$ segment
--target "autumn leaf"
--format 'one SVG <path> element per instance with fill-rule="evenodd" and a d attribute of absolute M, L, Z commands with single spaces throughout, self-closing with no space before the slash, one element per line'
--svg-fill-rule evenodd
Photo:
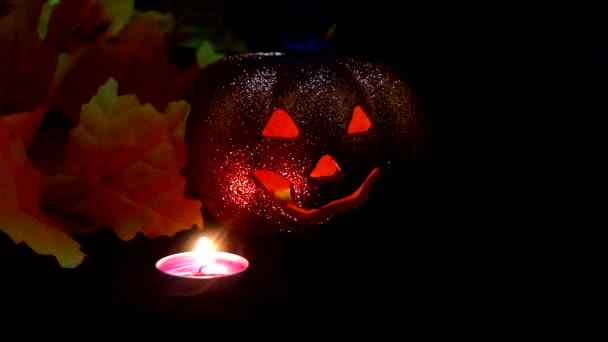
<path fill-rule="evenodd" d="M 69 140 L 70 127 L 47 127 L 37 133 L 33 142 L 28 148 L 28 154 L 31 165 L 40 173 L 42 181 L 42 188 L 40 197 L 41 209 L 44 213 L 62 226 L 66 232 L 76 235 L 86 234 L 99 228 L 96 224 L 57 210 L 53 205 L 69 202 L 81 196 L 87 191 L 88 187 L 85 180 L 72 176 L 64 175 L 65 154 L 66 146 Z"/>
<path fill-rule="evenodd" d="M 43 5 L 37 25 L 37 34 L 48 46 L 52 48 L 58 53 L 66 51 L 73 51 L 79 46 L 85 43 L 94 43 L 103 36 L 109 25 L 109 19 L 105 14 L 102 7 L 99 5 L 98 0 L 49 0 Z"/>
<path fill-rule="evenodd" d="M 38 2 L 25 0 L 17 3 L 20 5 L 6 15 L 0 18 L 0 70 L 0 116 L 34 111 L 47 101 L 52 84 L 57 60 L 57 54 L 39 39 L 36 32 L 36 23 L 40 8 Z"/>
<path fill-rule="evenodd" d="M 110 77 L 115 79 L 121 86 L 119 95 L 134 93 L 144 103 L 149 103 L 159 110 L 164 110 L 169 102 L 181 99 L 184 93 L 199 69 L 197 65 L 184 72 L 171 63 L 164 34 L 158 21 L 150 16 L 144 16 L 128 24 L 116 38 L 103 40 L 98 44 L 85 45 L 70 54 L 62 55 L 58 64 L 54 95 L 49 105 L 50 109 L 60 109 L 67 120 L 77 126 L 82 105 L 88 102 L 102 84 Z"/>
<path fill-rule="evenodd" d="M 82 107 L 79 125 L 72 129 L 66 149 L 64 174 L 86 181 L 87 186 L 85 192 L 73 200 L 55 204 L 59 209 L 84 218 L 101 226 L 111 227 L 122 240 L 131 240 L 139 231 L 147 236 L 172 235 L 181 230 L 191 229 L 194 224 L 202 228 L 201 202 L 183 198 L 185 181 L 179 172 L 186 159 L 183 137 L 185 121 L 190 107 L 185 101 L 170 102 L 165 113 L 158 112 L 151 104 L 141 104 L 134 94 L 118 96 L 118 82 L 111 77 L 90 101 Z"/>
<path fill-rule="evenodd" d="M 26 148 L 31 144 L 40 125 L 46 113 L 47 103 L 45 102 L 33 111 L 29 112 L 17 113 L 7 116 L 2 117 L 5 124 L 11 132 L 17 132 L 21 138 L 22 142 Z"/>
<path fill-rule="evenodd" d="M 4 122 L 4 118 L 0 118 L 0 230 L 4 231 L 15 243 L 24 242 L 36 252 L 40 254 L 54 255 L 61 267 L 72 268 L 82 263 L 84 255 L 80 249 L 80 245 L 74 240 L 60 227 L 42 213 L 39 207 L 39 202 L 41 187 L 40 175 L 30 164 L 20 137 L 16 131 L 11 132 Z"/>
<path fill-rule="evenodd" d="M 60 53 L 65 51 L 72 52 L 80 45 L 87 43 L 97 43 L 102 39 L 116 36 L 131 20 L 134 14 L 135 0 L 49 0 L 43 4 L 38 24 L 37 31 L 40 38 L 52 46 Z"/>
<path fill-rule="evenodd" d="M 0 17 L 12 13 L 16 14 L 19 17 L 20 29 L 26 28 L 27 30 L 31 31 L 35 30 L 39 16 L 44 0 L 4 0 L 0 2 Z"/>

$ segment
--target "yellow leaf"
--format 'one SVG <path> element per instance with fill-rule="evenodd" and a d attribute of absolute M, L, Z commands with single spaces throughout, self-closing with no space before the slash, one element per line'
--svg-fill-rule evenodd
<path fill-rule="evenodd" d="M 19 134 L 10 130 L 1 118 L 0 120 L 0 230 L 4 231 L 15 243 L 24 242 L 38 254 L 49 254 L 55 256 L 61 266 L 68 268 L 76 267 L 83 261 L 84 256 L 78 243 L 74 240 L 60 227 L 47 217 L 42 214 L 39 207 L 41 184 L 40 174 L 31 166 L 27 157 Z"/>
<path fill-rule="evenodd" d="M 4 16 L 0 16 L 0 116 L 11 115 L 11 114 L 34 111 L 48 100 L 57 61 L 57 54 L 48 46 L 39 40 L 35 31 L 35 27 L 30 30 L 28 23 L 29 17 L 24 17 L 21 11 L 16 10 Z M 30 1 L 20 1 L 19 4 L 25 6 Z"/>
<path fill-rule="evenodd" d="M 86 180 L 88 191 L 79 199 L 62 205 L 62 209 L 81 216 L 96 224 L 110 227 L 124 240 L 131 240 L 139 231 L 147 236 L 172 235 L 179 231 L 192 228 L 195 224 L 202 228 L 201 205 L 199 201 L 187 199 L 183 196 L 185 181 L 179 172 L 185 161 L 183 134 L 183 126 L 190 108 L 185 101 L 170 102 L 166 113 L 161 113 L 149 104 L 141 104 L 134 94 L 118 96 L 118 83 L 111 77 L 99 90 L 89 103 L 83 106 L 79 123 L 71 132 L 66 151 L 65 174 Z"/>
<path fill-rule="evenodd" d="M 60 266 L 64 268 L 74 268 L 81 264 L 85 256 L 80 249 L 80 245 L 51 221 L 50 220 L 43 220 L 27 213 L 15 211 L 0 210 L 0 230 L 4 231 L 16 243 L 24 242 L 33 250 L 39 254 L 55 256 Z"/>
<path fill-rule="evenodd" d="M 134 8 L 135 0 L 101 0 L 101 4 L 107 17 L 111 18 L 110 19 L 110 24 L 109 31 L 110 35 L 114 36 L 118 35 L 123 28 L 129 23 L 134 13 Z"/>

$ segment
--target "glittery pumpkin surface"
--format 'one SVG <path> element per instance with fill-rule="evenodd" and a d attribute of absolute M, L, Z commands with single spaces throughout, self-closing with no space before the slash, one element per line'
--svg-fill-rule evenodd
<path fill-rule="evenodd" d="M 365 204 L 367 193 L 386 170 L 411 158 L 417 147 L 421 126 L 412 93 L 404 81 L 386 65 L 359 58 L 331 56 L 289 56 L 277 53 L 258 53 L 229 57 L 203 69 L 186 100 L 193 106 L 187 122 L 185 135 L 188 159 L 183 171 L 187 181 L 187 193 L 200 200 L 210 214 L 230 228 L 259 232 L 301 232 L 312 226 L 318 226 L 340 214 Z M 321 165 L 329 162 L 332 176 L 319 177 Z M 270 178 L 281 179 L 286 188 L 264 184 Z M 289 127 L 290 131 L 281 136 L 281 127 Z M 278 121 L 281 125 L 269 127 Z M 361 123 L 353 122 L 361 117 Z"/>

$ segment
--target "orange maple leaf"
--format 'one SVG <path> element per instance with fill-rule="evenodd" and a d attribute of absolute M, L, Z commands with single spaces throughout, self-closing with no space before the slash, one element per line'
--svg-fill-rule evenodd
<path fill-rule="evenodd" d="M 4 118 L 0 118 L 0 230 L 4 231 L 15 243 L 24 242 L 39 254 L 49 254 L 54 256 L 63 268 L 74 268 L 83 261 L 84 255 L 80 249 L 80 245 L 74 240 L 59 226 L 53 221 L 41 213 L 39 206 L 41 183 L 40 175 L 31 165 L 26 155 L 24 146 L 17 130 L 11 130 L 4 122 Z"/>
<path fill-rule="evenodd" d="M 111 77 L 90 101 L 82 107 L 79 125 L 72 129 L 66 149 L 64 173 L 86 182 L 86 188 L 79 198 L 60 205 L 62 210 L 82 217 L 101 226 L 111 227 L 122 240 L 130 240 L 139 232 L 150 237 L 165 235 L 170 236 L 179 231 L 192 228 L 195 224 L 202 228 L 201 205 L 199 201 L 187 199 L 183 197 L 185 181 L 179 172 L 186 159 L 183 137 L 186 118 L 190 108 L 185 101 L 170 102 L 165 113 L 158 112 L 151 104 L 141 104 L 134 94 L 118 96 L 118 82 Z"/>

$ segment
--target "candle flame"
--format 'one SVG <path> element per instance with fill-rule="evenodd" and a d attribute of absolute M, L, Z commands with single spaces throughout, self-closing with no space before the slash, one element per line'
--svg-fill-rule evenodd
<path fill-rule="evenodd" d="M 201 237 L 196 244 L 194 250 L 194 254 L 198 265 L 203 266 L 207 266 L 213 263 L 213 256 L 216 249 L 214 242 L 210 239 L 206 237 Z"/>
<path fill-rule="evenodd" d="M 215 262 L 215 258 L 214 254 L 217 249 L 217 247 L 213 240 L 206 237 L 201 237 L 196 244 L 194 250 L 195 256 L 197 261 L 198 273 L 208 274 L 213 275 L 224 274 L 228 274 L 229 272 L 228 268 L 224 265 L 220 265 Z"/>
<path fill-rule="evenodd" d="M 198 253 L 199 254 L 206 254 L 214 252 L 217 248 L 213 242 L 213 241 L 206 237 L 201 237 L 195 246 L 194 251 Z"/>

